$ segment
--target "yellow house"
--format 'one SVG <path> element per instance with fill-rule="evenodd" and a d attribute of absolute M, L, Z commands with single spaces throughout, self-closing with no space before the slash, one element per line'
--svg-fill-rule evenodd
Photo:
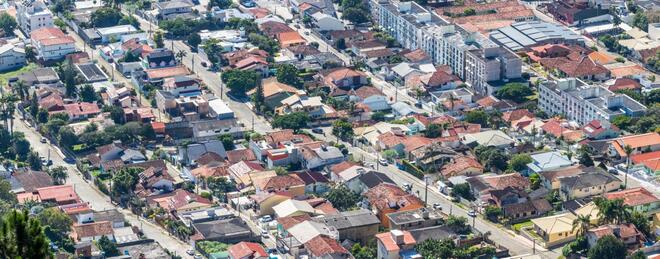
<path fill-rule="evenodd" d="M 576 216 L 570 213 L 566 213 L 557 215 L 534 219 L 531 220 L 534 226 L 534 230 L 543 240 L 543 247 L 549 248 L 564 244 L 571 241 L 575 240 L 576 237 L 573 228 L 572 224 Z"/>
<path fill-rule="evenodd" d="M 598 225 L 598 216 L 599 210 L 597 206 L 596 206 L 594 202 L 590 202 L 584 206 L 575 210 L 576 217 L 577 216 L 585 216 L 589 215 L 590 217 L 590 224 L 594 225 Z"/>
<path fill-rule="evenodd" d="M 301 179 L 294 175 L 278 175 L 271 177 L 262 177 L 262 178 L 253 180 L 253 184 L 256 190 L 256 193 L 267 192 L 286 192 L 294 196 L 303 196 L 305 193 L 305 182 L 301 180 Z"/>
<path fill-rule="evenodd" d="M 258 211 L 259 216 L 269 215 L 273 215 L 274 213 L 273 207 L 285 201 L 290 199 L 291 197 L 283 194 L 271 193 L 260 193 L 251 196 L 251 199 L 254 200 L 257 205 Z"/>

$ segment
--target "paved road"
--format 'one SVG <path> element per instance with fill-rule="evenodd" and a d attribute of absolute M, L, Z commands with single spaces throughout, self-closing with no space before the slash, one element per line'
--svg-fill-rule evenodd
<path fill-rule="evenodd" d="M 49 153 L 54 166 L 65 166 L 68 170 L 68 175 L 67 184 L 71 184 L 78 195 L 82 200 L 89 203 L 92 208 L 97 211 L 116 208 L 110 201 L 109 197 L 105 195 L 93 187 L 93 183 L 85 181 L 75 166 L 64 162 L 64 158 L 60 151 L 51 144 L 45 144 L 40 142 L 41 136 L 35 129 L 30 127 L 22 120 L 16 119 L 14 129 L 16 131 L 24 133 L 26 138 L 30 143 L 33 149 L 42 156 L 47 157 Z M 191 246 L 169 235 L 166 231 L 150 222 L 139 218 L 129 211 L 118 208 L 128 222 L 134 226 L 141 227 L 145 235 L 149 238 L 153 239 L 163 247 L 185 258 L 191 258 L 185 253 Z"/>

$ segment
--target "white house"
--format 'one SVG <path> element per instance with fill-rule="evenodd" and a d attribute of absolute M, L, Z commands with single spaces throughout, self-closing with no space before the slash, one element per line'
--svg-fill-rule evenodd
<path fill-rule="evenodd" d="M 130 25 L 117 25 L 119 26 L 115 26 L 103 28 L 98 28 L 97 31 L 101 38 L 102 43 L 114 42 L 120 40 L 121 36 L 130 34 L 134 33 L 138 31 L 134 26 Z"/>
<path fill-rule="evenodd" d="M 192 12 L 192 8 L 194 5 L 190 2 L 186 0 L 171 0 L 173 1 L 159 2 L 156 3 L 156 9 L 158 12 L 158 18 L 165 20 L 176 18 L 177 16 L 184 15 L 188 14 Z"/>
<path fill-rule="evenodd" d="M 16 6 L 17 22 L 23 32 L 28 35 L 33 31 L 41 28 L 48 27 L 53 27 L 53 16 L 51 12 L 42 0 L 25 0 L 20 2 L 16 1 Z"/>
<path fill-rule="evenodd" d="M 4 71 L 18 68 L 24 66 L 26 62 L 26 57 L 24 48 L 19 48 L 13 45 L 8 43 L 0 47 L 0 71 Z"/>
<path fill-rule="evenodd" d="M 313 22 L 319 29 L 319 31 L 327 31 L 344 30 L 344 25 L 342 21 L 336 18 L 324 13 L 320 12 L 317 12 L 311 15 Z"/>
<path fill-rule="evenodd" d="M 63 59 L 66 55 L 76 51 L 74 39 L 70 36 L 65 34 L 63 31 L 58 28 L 42 28 L 31 32 L 31 42 L 37 53 L 37 58 L 45 61 Z"/>

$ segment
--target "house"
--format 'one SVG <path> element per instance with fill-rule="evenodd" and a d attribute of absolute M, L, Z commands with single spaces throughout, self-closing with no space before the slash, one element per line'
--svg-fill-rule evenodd
<path fill-rule="evenodd" d="M 575 165 L 573 166 L 564 167 L 553 170 L 549 170 L 539 173 L 540 178 L 544 187 L 550 190 L 557 190 L 560 188 L 560 184 L 559 180 L 563 177 L 567 177 L 574 176 L 581 174 L 585 172 L 594 172 L 598 170 L 593 167 L 586 168 L 580 165 Z"/>
<path fill-rule="evenodd" d="M 528 164 L 527 165 L 529 173 L 540 173 L 549 170 L 555 170 L 559 168 L 571 166 L 573 163 L 565 156 L 556 151 L 548 152 L 534 154 L 530 155 L 533 162 Z"/>
<path fill-rule="evenodd" d="M 299 94 L 303 94 L 302 90 L 297 89 L 292 86 L 279 82 L 273 77 L 267 78 L 262 81 L 262 86 L 265 106 L 270 110 L 274 109 L 279 106 L 283 100 L 293 95 Z M 248 92 L 248 95 L 252 95 L 256 93 L 256 90 L 252 90 Z"/>
<path fill-rule="evenodd" d="M 114 232 L 111 223 L 107 221 L 101 221 L 99 222 L 95 222 L 83 224 L 74 224 L 72 227 L 71 238 L 77 242 L 97 241 L 104 236 L 110 240 L 114 240 Z"/>
<path fill-rule="evenodd" d="M 74 46 L 75 41 L 71 36 L 67 35 L 61 30 L 57 28 L 48 27 L 35 30 L 32 31 L 30 35 L 31 42 L 37 54 L 37 58 L 44 61 L 57 60 L 61 60 L 67 55 L 76 51 L 75 44 Z"/>
<path fill-rule="evenodd" d="M 606 172 L 600 170 L 593 172 L 589 172 L 573 176 L 559 178 L 560 186 L 560 195 L 563 200 L 569 200 L 599 195 L 619 189 L 622 183 L 619 179 Z"/>
<path fill-rule="evenodd" d="M 163 20 L 167 20 L 172 19 L 179 16 L 184 16 L 189 14 L 192 12 L 192 8 L 194 4 L 186 0 L 174 0 L 161 2 L 156 3 L 155 8 L 157 11 L 157 18 Z"/>
<path fill-rule="evenodd" d="M 302 161 L 302 166 L 308 169 L 313 169 L 331 165 L 339 163 L 346 159 L 343 153 L 337 148 L 333 146 L 327 146 L 323 144 L 318 147 L 310 147 L 306 146 L 301 148 Z"/>
<path fill-rule="evenodd" d="M 49 87 L 57 88 L 63 86 L 58 74 L 52 67 L 45 67 L 43 68 L 37 68 L 31 71 L 20 74 L 17 78 L 16 82 L 21 81 L 27 86 L 31 87 L 34 86 L 46 87 L 51 88 Z M 38 97 L 42 99 L 48 96 L 56 95 L 60 95 L 58 90 L 50 89 L 46 90 L 38 91 Z"/>
<path fill-rule="evenodd" d="M 442 166 L 440 171 L 446 180 L 451 177 L 462 175 L 463 176 L 470 176 L 482 174 L 484 170 L 484 168 L 475 157 L 469 156 L 455 156 L 452 161 Z"/>
<path fill-rule="evenodd" d="M 313 194 L 322 194 L 330 190 L 329 180 L 322 174 L 318 172 L 306 171 L 298 172 L 293 175 L 298 178 L 304 182 L 305 186 L 305 190 L 304 194 L 308 195 Z"/>
<path fill-rule="evenodd" d="M 575 233 L 573 230 L 573 221 L 577 218 L 571 213 L 565 213 L 561 214 L 539 218 L 531 219 L 533 226 L 533 231 L 543 240 L 542 245 L 546 248 L 552 248 L 572 241 L 576 238 Z"/>
<path fill-rule="evenodd" d="M 124 152 L 124 148 L 119 145 L 121 145 L 121 141 L 115 141 L 115 142 L 102 146 L 96 148 L 99 158 L 103 161 L 107 161 L 120 159 L 123 152 Z"/>
<path fill-rule="evenodd" d="M 294 32 L 294 30 L 286 24 L 282 22 L 274 21 L 268 21 L 263 23 L 262 23 L 258 26 L 260 30 L 261 31 L 267 36 L 272 39 L 275 39 L 281 33 L 290 32 Z"/>
<path fill-rule="evenodd" d="M 331 69 L 322 71 L 317 75 L 318 80 L 326 87 L 330 90 L 337 88 L 348 90 L 349 89 L 356 89 L 363 85 L 367 85 L 369 81 L 366 74 L 360 71 L 359 71 L 344 67 L 339 68 Z"/>
<path fill-rule="evenodd" d="M 317 211 L 308 203 L 304 201 L 289 199 L 280 203 L 273 207 L 274 213 L 277 218 L 284 217 L 296 216 L 305 214 L 312 215 L 317 214 Z"/>
<path fill-rule="evenodd" d="M 161 168 L 149 167 L 143 171 L 138 174 L 139 181 L 138 182 L 147 193 L 149 192 L 146 190 L 152 190 L 156 189 L 163 192 L 173 191 L 173 186 L 174 180 L 168 173 L 166 168 Z M 136 189 L 136 193 L 138 193 L 137 188 Z"/>
<path fill-rule="evenodd" d="M 119 41 L 121 36 L 126 35 L 133 34 L 139 31 L 133 26 L 128 24 L 126 25 L 120 25 L 109 27 L 101 28 L 97 28 L 97 32 L 101 37 L 101 43 L 107 43 Z"/>
<path fill-rule="evenodd" d="M 282 48 L 286 48 L 292 46 L 299 45 L 303 45 L 307 43 L 307 42 L 298 32 L 294 31 L 291 31 L 287 32 L 282 32 L 278 34 L 277 35 L 277 40 L 279 41 L 281 49 Z"/>
<path fill-rule="evenodd" d="M 80 199 L 76 193 L 71 185 L 59 185 L 55 186 L 51 186 L 38 188 L 32 193 L 25 193 L 17 195 L 17 199 L 20 201 L 25 201 L 25 198 L 34 200 L 42 202 L 51 202 L 58 205 L 63 205 L 75 203 L 78 203 Z"/>
<path fill-rule="evenodd" d="M 531 60 L 539 63 L 547 70 L 557 74 L 563 77 L 568 77 L 585 79 L 602 80 L 609 78 L 610 71 L 602 65 L 595 62 L 587 55 L 593 51 L 576 45 L 570 46 L 549 44 L 544 46 L 534 47 L 528 54 Z"/>
<path fill-rule="evenodd" d="M 187 192 L 187 191 L 182 189 L 178 189 L 170 193 L 147 197 L 147 204 L 152 207 L 156 206 L 164 209 L 167 211 L 175 213 L 179 211 L 183 212 L 212 207 L 213 203 L 207 199 L 200 196 L 196 194 Z"/>
<path fill-rule="evenodd" d="M 227 250 L 229 254 L 229 259 L 267 259 L 268 255 L 265 250 L 260 244 L 251 242 L 246 242 L 244 241 L 230 246 Z"/>
<path fill-rule="evenodd" d="M 599 6 L 589 6 L 589 2 L 563 0 L 548 3 L 547 7 L 548 13 L 554 17 L 555 19 L 568 26 L 583 26 L 594 23 L 600 22 L 611 21 L 611 17 L 609 9 L 603 8 Z"/>
<path fill-rule="evenodd" d="M 357 103 L 365 105 L 369 110 L 374 112 L 386 110 L 390 109 L 387 96 L 375 87 L 369 86 L 364 86 L 359 88 L 348 93 L 349 97 L 349 100 L 353 101 Z"/>
<path fill-rule="evenodd" d="M 0 46 L 0 71 L 4 71 L 11 70 L 24 66 L 26 63 L 25 49 L 17 47 L 14 44 L 8 43 Z"/>
<path fill-rule="evenodd" d="M 387 214 L 387 217 L 390 223 L 390 228 L 404 231 L 408 231 L 416 229 L 420 229 L 435 226 L 443 225 L 445 221 L 448 216 L 440 210 L 433 209 L 429 208 L 420 208 L 415 210 L 401 211 Z"/>
<path fill-rule="evenodd" d="M 346 29 L 344 30 L 337 30 L 331 31 L 328 33 L 329 37 L 330 40 L 336 44 L 338 42 L 343 40 L 345 44 L 346 43 L 349 43 L 353 41 L 358 41 L 365 40 L 365 39 L 367 35 L 366 34 L 354 29 Z"/>
<path fill-rule="evenodd" d="M 411 255 L 410 259 L 415 257 L 411 257 L 415 255 L 422 257 L 416 253 L 415 249 L 416 241 L 409 231 L 404 231 L 395 229 L 388 232 L 382 233 L 375 235 L 377 242 L 377 259 L 397 259 L 402 258 L 401 254 Z"/>
<path fill-rule="evenodd" d="M 388 183 L 382 183 L 366 191 L 364 195 L 374 211 L 379 218 L 382 226 L 390 227 L 390 223 L 387 214 L 395 212 L 414 210 L 419 208 L 424 207 L 424 203 L 417 197 L 404 191 L 396 185 Z"/>
<path fill-rule="evenodd" d="M 81 202 L 79 203 L 70 204 L 59 206 L 58 208 L 72 219 L 73 223 L 80 224 L 90 223 L 94 221 L 94 211 L 91 209 L 89 204 L 85 202 Z M 123 220 L 122 225 L 123 227 Z M 98 220 L 101 221 L 103 220 Z"/>
<path fill-rule="evenodd" d="M 11 175 L 8 181 L 11 185 L 11 192 L 16 194 L 21 193 L 34 193 L 37 189 L 45 187 L 53 186 L 54 182 L 50 175 L 45 172 L 28 170 L 24 172 L 17 172 Z"/>
<path fill-rule="evenodd" d="M 354 41 L 350 43 L 350 48 L 352 52 L 359 56 L 365 55 L 366 52 L 375 51 L 385 49 L 387 48 L 387 45 L 379 40 L 375 39 L 371 39 L 367 40 L 359 41 Z"/>
<path fill-rule="evenodd" d="M 256 161 L 257 159 L 254 153 L 249 149 L 238 149 L 234 150 L 226 151 L 227 159 L 227 160 L 230 164 L 234 164 L 239 162 L 242 161 Z M 211 153 L 209 154 L 213 154 L 215 153 Z M 220 157 L 218 156 L 218 158 L 222 158 Z M 198 158 L 198 162 L 199 164 L 199 160 Z"/>
<path fill-rule="evenodd" d="M 620 137 L 613 140 L 610 145 L 609 152 L 610 157 L 616 158 L 620 158 L 621 160 L 626 159 L 627 155 L 625 152 L 625 147 L 628 146 L 633 149 L 631 155 L 635 155 L 648 152 L 659 151 L 660 149 L 660 133 L 654 132 L 649 133 L 635 135 L 632 135 Z"/>
<path fill-rule="evenodd" d="M 379 226 L 380 222 L 374 213 L 365 209 L 361 209 L 357 210 L 347 211 L 336 214 L 325 215 L 311 219 L 334 228 L 339 232 L 339 240 L 346 240 L 346 239 L 364 244 L 368 241 L 372 239 L 374 235 L 378 233 Z"/>
<path fill-rule="evenodd" d="M 295 112 L 304 112 L 309 114 L 312 119 L 329 118 L 334 117 L 336 112 L 333 108 L 328 105 L 324 104 L 320 96 L 314 96 L 300 95 L 296 94 L 289 97 L 281 101 L 281 105 L 275 109 L 275 113 L 281 115 L 289 114 Z"/>
<path fill-rule="evenodd" d="M 631 155 L 631 160 L 634 165 L 633 169 L 634 168 L 640 168 L 645 171 L 649 173 L 654 174 L 660 171 L 660 151 L 654 151 L 652 152 L 634 155 Z"/>
<path fill-rule="evenodd" d="M 347 161 L 343 161 L 343 162 L 333 165 L 327 168 L 327 171 L 329 171 L 331 182 L 347 182 L 363 173 L 367 172 L 368 169 L 355 162 Z"/>
<path fill-rule="evenodd" d="M 604 120 L 592 120 L 587 124 L 582 127 L 582 130 L 585 136 L 590 139 L 596 139 L 594 140 L 615 138 L 619 136 L 620 130 L 616 125 L 612 124 L 608 121 Z"/>
<path fill-rule="evenodd" d="M 501 206 L 504 217 L 508 219 L 512 223 L 523 221 L 531 218 L 535 218 L 544 215 L 549 212 L 553 210 L 552 206 L 544 197 L 539 199 L 527 200 L 525 201 Z"/>
<path fill-rule="evenodd" d="M 475 146 L 479 145 L 488 147 L 490 146 L 495 147 L 501 149 L 512 147 L 515 142 L 512 138 L 505 133 L 499 130 L 488 130 L 483 132 L 467 134 L 462 137 L 462 142 L 466 145 L 471 146 Z"/>
<path fill-rule="evenodd" d="M 429 92 L 443 90 L 449 90 L 455 88 L 463 82 L 455 75 L 451 74 L 451 71 L 449 72 L 439 69 L 434 72 L 417 75 L 413 75 L 407 78 L 405 81 L 406 86 L 413 88 L 420 89 L 424 89 Z"/>
<path fill-rule="evenodd" d="M 305 183 L 299 178 L 294 175 L 279 175 L 272 177 L 259 179 L 258 181 L 254 181 L 254 185 L 257 193 L 266 192 L 287 192 L 294 196 L 301 196 L 305 194 Z"/>
<path fill-rule="evenodd" d="M 406 103 L 399 101 L 391 105 L 392 110 L 392 114 L 397 118 L 403 117 L 415 114 L 416 113 L 414 109 L 409 105 Z"/>
<path fill-rule="evenodd" d="M 68 114 L 70 121 L 85 120 L 91 117 L 94 117 L 101 113 L 101 110 L 96 103 L 79 102 L 77 103 L 64 104 L 64 113 Z"/>
<path fill-rule="evenodd" d="M 34 31 L 43 28 L 54 27 L 53 20 L 53 14 L 45 3 L 41 0 L 26 0 L 15 2 L 16 8 L 15 12 L 16 20 L 20 28 L 26 35 L 30 35 Z"/>
<path fill-rule="evenodd" d="M 287 200 L 291 199 L 291 195 L 285 192 L 276 193 L 272 193 L 262 192 L 262 193 L 251 195 L 249 199 L 253 200 L 257 208 L 257 214 L 261 216 L 266 215 L 274 215 L 275 212 L 273 208 L 277 205 Z M 302 215 L 307 215 L 306 213 Z"/>
<path fill-rule="evenodd" d="M 181 147 L 179 150 L 179 157 L 182 163 L 187 164 L 192 164 L 203 155 L 207 153 L 213 153 L 218 155 L 222 157 L 227 157 L 226 152 L 223 145 L 221 141 L 217 140 L 211 140 L 198 143 L 190 144 L 185 147 Z"/>
<path fill-rule="evenodd" d="M 332 247 L 338 246 L 341 247 L 337 241 L 338 235 L 337 230 L 321 223 L 310 220 L 306 220 L 289 227 L 286 231 L 287 235 L 282 238 L 280 242 L 289 253 L 295 257 L 300 257 L 301 254 L 308 252 L 308 248 L 319 250 L 314 253 L 323 254 L 323 249 L 317 249 L 320 247 L 313 247 L 319 245 L 324 246 L 328 245 L 318 244 L 313 240 L 320 238 L 328 238 L 335 241 Z M 345 255 L 338 257 L 343 259 Z M 324 258 L 316 256 L 312 258 Z M 310 245 L 306 244 L 311 241 Z M 339 252 L 345 251 L 344 249 Z"/>
<path fill-rule="evenodd" d="M 351 253 L 345 248 L 336 240 L 326 236 L 317 236 L 304 243 L 304 246 L 311 258 L 315 259 L 334 258 L 350 258 Z"/>
<path fill-rule="evenodd" d="M 151 52 L 146 55 L 142 62 L 145 68 L 150 69 L 169 67 L 177 65 L 177 62 L 175 57 L 173 51 L 165 48 L 158 48 L 160 49 L 155 49 Z"/>
<path fill-rule="evenodd" d="M 395 182 L 386 175 L 382 173 L 374 171 L 370 171 L 368 172 L 359 172 L 358 176 L 353 178 L 349 180 L 344 183 L 350 190 L 356 193 L 362 194 L 370 189 L 375 187 L 382 183 L 395 184 Z"/>
<path fill-rule="evenodd" d="M 660 200 L 652 193 L 646 189 L 642 187 L 636 187 L 638 188 L 626 189 L 615 192 L 608 193 L 604 194 L 604 197 L 609 200 L 618 199 L 623 199 L 625 205 L 630 206 L 634 211 L 638 211 L 644 213 L 648 215 L 656 213 L 660 207 Z"/>
<path fill-rule="evenodd" d="M 610 224 L 602 226 L 595 228 L 589 229 L 586 234 L 586 238 L 590 247 L 595 246 L 598 240 L 603 237 L 607 235 L 611 235 L 620 240 L 624 243 L 629 250 L 634 250 L 638 249 L 643 246 L 646 241 L 646 238 L 643 233 L 636 228 L 635 225 L 629 223 L 627 224 L 622 224 L 618 225 Z"/>
<path fill-rule="evenodd" d="M 116 209 L 106 209 L 108 210 L 98 211 L 94 211 L 93 214 L 93 221 L 98 222 L 103 222 L 105 221 L 110 223 L 113 229 L 114 228 L 120 228 L 125 226 L 126 221 L 123 214 Z"/>
<path fill-rule="evenodd" d="M 523 176 L 518 173 L 508 173 L 510 174 L 495 175 L 491 174 L 474 176 L 466 179 L 465 180 L 470 186 L 472 193 L 476 196 L 480 196 L 487 193 L 492 190 L 503 190 L 508 187 L 519 190 L 527 190 L 530 186 L 530 182 L 527 178 Z"/>
<path fill-rule="evenodd" d="M 193 229 L 195 230 L 195 234 L 191 237 L 193 248 L 196 242 L 203 241 L 215 241 L 225 243 L 238 243 L 244 241 L 255 241 L 255 237 L 250 228 L 241 218 L 235 217 L 234 218 L 224 219 L 220 219 L 209 221 L 193 223 Z"/>
<path fill-rule="evenodd" d="M 321 12 L 317 12 L 311 15 L 312 22 L 318 29 L 318 30 L 322 32 L 331 31 L 344 30 L 344 25 L 343 21 L 339 20 L 339 19 Z"/>
<path fill-rule="evenodd" d="M 641 90 L 642 86 L 637 80 L 629 78 L 617 78 L 612 85 L 610 85 L 607 89 L 613 92 L 621 90 L 630 90 L 637 91 Z"/>
<path fill-rule="evenodd" d="M 263 77 L 267 77 L 269 73 L 269 68 L 268 63 L 265 59 L 260 57 L 251 56 L 244 59 L 240 60 L 230 67 L 236 69 L 246 71 L 253 71 L 259 73 Z"/>

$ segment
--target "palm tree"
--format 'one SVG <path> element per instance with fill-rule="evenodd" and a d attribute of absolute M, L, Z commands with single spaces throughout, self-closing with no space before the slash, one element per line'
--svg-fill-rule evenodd
<path fill-rule="evenodd" d="M 52 177 L 56 184 L 63 184 L 68 176 L 66 167 L 61 166 L 56 166 L 58 167 L 53 168 L 48 171 L 49 175 Z"/>
<path fill-rule="evenodd" d="M 630 219 L 630 207 L 624 203 L 623 199 L 608 200 L 602 197 L 598 197 L 593 201 L 598 208 L 599 223 L 604 224 L 610 224 L 608 223 L 616 224 L 620 224 L 626 222 Z"/>
<path fill-rule="evenodd" d="M 502 113 L 498 110 L 494 110 L 496 111 L 491 112 L 489 118 L 489 123 L 493 129 L 497 129 L 500 127 L 502 120 Z"/>
<path fill-rule="evenodd" d="M 449 95 L 448 99 L 450 103 L 450 110 L 453 111 L 454 109 L 455 102 L 458 100 L 454 95 L 454 94 L 450 92 Z"/>
<path fill-rule="evenodd" d="M 584 236 L 590 227 L 590 220 L 591 215 L 578 215 L 578 217 L 573 221 L 572 226 L 572 231 L 575 231 L 577 237 L 579 237 Z"/>
<path fill-rule="evenodd" d="M 628 173 L 630 168 L 631 154 L 633 151 L 632 147 L 629 145 L 625 145 L 624 148 L 624 152 L 626 153 L 627 159 L 627 165 L 625 173 L 624 184 L 624 188 L 627 188 L 627 183 Z"/>
<path fill-rule="evenodd" d="M 11 134 L 13 131 L 13 116 L 15 109 L 15 102 L 18 100 L 16 96 L 12 94 L 6 94 L 0 98 L 0 104 L 2 105 L 2 109 L 0 112 L 5 123 Z"/>
<path fill-rule="evenodd" d="M 19 80 L 13 87 L 14 92 L 18 95 L 21 101 L 25 101 L 29 96 L 28 92 L 28 88 L 24 81 L 23 80 Z"/>
<path fill-rule="evenodd" d="M 180 59 L 179 60 L 179 62 L 182 62 L 183 58 L 187 56 L 187 52 L 184 50 L 180 50 L 180 51 L 176 53 L 176 58 Z"/>

